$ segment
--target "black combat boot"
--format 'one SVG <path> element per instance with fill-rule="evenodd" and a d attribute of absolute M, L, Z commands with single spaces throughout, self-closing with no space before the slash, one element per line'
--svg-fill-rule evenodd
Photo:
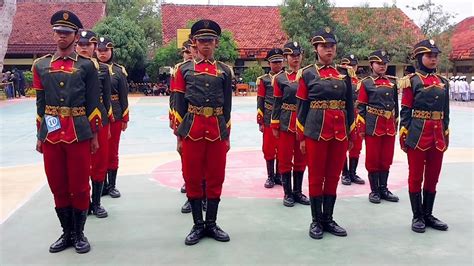
<path fill-rule="evenodd" d="M 357 175 L 356 171 L 357 169 L 359 159 L 357 158 L 349 158 L 349 175 L 351 182 L 358 184 L 365 184 L 365 181 Z"/>
<path fill-rule="evenodd" d="M 321 223 L 323 215 L 322 208 L 323 198 L 322 196 L 319 196 L 315 197 L 310 197 L 311 206 L 312 222 L 310 225 L 309 234 L 310 237 L 315 239 L 319 239 L 323 238 L 323 227 Z"/>
<path fill-rule="evenodd" d="M 302 188 L 303 178 L 304 172 L 293 171 L 293 197 L 295 202 L 304 205 L 310 205 L 309 199 L 302 193 Z"/>
<path fill-rule="evenodd" d="M 381 202 L 381 198 L 379 190 L 379 177 L 378 179 L 379 172 L 369 172 L 368 175 L 371 191 L 369 194 L 369 201 L 373 203 L 378 204 Z"/>
<path fill-rule="evenodd" d="M 342 170 L 341 179 L 341 183 L 344 185 L 351 185 L 351 180 L 349 175 L 349 171 L 347 163 L 347 157 L 344 162 L 344 165 Z"/>
<path fill-rule="evenodd" d="M 189 199 L 189 202 L 191 206 L 194 224 L 191 231 L 190 232 L 187 236 L 185 240 L 185 244 L 188 245 L 193 245 L 199 242 L 199 240 L 203 238 L 205 235 L 205 229 L 202 212 L 202 199 Z"/>
<path fill-rule="evenodd" d="M 73 239 L 72 235 L 73 227 L 73 217 L 72 208 L 68 207 L 63 208 L 57 208 L 55 209 L 60 222 L 60 224 L 63 230 L 63 233 L 58 240 L 57 240 L 49 247 L 49 252 L 54 253 L 62 251 L 69 247 L 73 246 Z"/>
<path fill-rule="evenodd" d="M 109 195 L 113 198 L 117 198 L 121 196 L 120 192 L 116 188 L 117 169 L 115 170 L 108 170 L 108 180 L 109 184 L 107 188 L 108 192 Z"/>
<path fill-rule="evenodd" d="M 337 236 L 347 236 L 347 234 L 346 230 L 337 224 L 333 219 L 333 212 L 336 199 L 336 195 L 324 195 L 323 198 L 323 217 L 322 222 L 323 230 Z"/>
<path fill-rule="evenodd" d="M 86 236 L 84 234 L 84 227 L 86 222 L 87 216 L 87 210 L 83 211 L 84 210 L 73 209 L 74 215 L 74 225 L 75 239 L 74 246 L 77 253 L 86 253 L 90 251 L 91 247 Z"/>
<path fill-rule="evenodd" d="M 230 238 L 228 234 L 219 227 L 216 223 L 218 208 L 218 204 L 219 206 L 220 199 L 208 199 L 207 202 L 207 210 L 206 214 L 205 227 L 206 235 L 213 238 L 218 241 L 222 242 L 226 242 L 230 240 Z"/>
<path fill-rule="evenodd" d="M 293 197 L 291 181 L 291 172 L 287 172 L 282 174 L 282 185 L 284 190 L 284 194 L 283 205 L 287 207 L 293 207 L 295 203 L 295 201 Z"/>
<path fill-rule="evenodd" d="M 92 181 L 92 191 L 90 208 L 90 212 L 99 218 L 104 218 L 108 216 L 107 212 L 103 206 L 101 206 L 101 199 L 104 182 L 100 182 Z"/>
<path fill-rule="evenodd" d="M 191 213 L 192 209 L 191 210 L 191 205 L 189 201 L 190 200 L 186 200 L 186 201 L 181 208 L 181 213 Z"/>
<path fill-rule="evenodd" d="M 206 180 L 203 180 L 202 183 L 202 189 L 203 193 L 202 206 L 203 211 L 206 212 L 207 210 L 207 202 L 206 185 Z"/>
<path fill-rule="evenodd" d="M 395 195 L 390 192 L 387 187 L 387 183 L 389 172 L 390 171 L 382 171 L 384 172 L 379 172 L 379 187 L 380 195 L 381 199 L 392 202 L 398 202 L 399 200 L 399 198 Z"/>
<path fill-rule="evenodd" d="M 268 177 L 264 185 L 265 188 L 273 188 L 275 184 L 275 179 L 274 181 L 275 176 L 274 167 L 274 160 L 268 160 L 266 161 L 267 173 Z"/>
<path fill-rule="evenodd" d="M 274 181 L 276 185 L 282 185 L 282 178 L 281 174 L 280 174 L 278 169 L 279 163 L 278 159 L 276 159 L 275 172 L 275 176 Z"/>
<path fill-rule="evenodd" d="M 106 173 L 106 174 L 103 187 L 102 192 L 102 196 L 107 195 L 108 195 L 108 189 L 109 185 L 107 179 L 108 179 L 107 177 L 108 173 Z"/>
<path fill-rule="evenodd" d="M 424 190 L 423 193 L 423 206 L 424 218 L 426 226 L 429 226 L 437 230 L 445 231 L 448 229 L 448 225 L 445 223 L 441 221 L 432 215 L 432 212 L 436 194 L 436 192 L 432 193 Z"/>
<path fill-rule="evenodd" d="M 413 214 L 412 225 L 411 227 L 412 231 L 419 233 L 424 233 L 426 227 L 423 213 L 422 204 L 422 197 L 421 192 L 416 192 L 418 193 L 409 193 L 410 201 Z"/>

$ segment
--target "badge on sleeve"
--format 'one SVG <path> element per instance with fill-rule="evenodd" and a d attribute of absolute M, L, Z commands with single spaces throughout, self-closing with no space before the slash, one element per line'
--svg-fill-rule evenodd
<path fill-rule="evenodd" d="M 45 122 L 47 126 L 48 132 L 49 133 L 50 133 L 57 130 L 61 128 L 60 121 L 58 117 L 51 116 L 49 115 L 45 115 Z"/>

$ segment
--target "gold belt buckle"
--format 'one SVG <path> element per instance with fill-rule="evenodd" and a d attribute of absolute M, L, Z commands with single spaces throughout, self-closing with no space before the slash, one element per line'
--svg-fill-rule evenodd
<path fill-rule="evenodd" d="M 336 101 L 330 101 L 329 104 L 329 108 L 332 109 L 337 109 L 338 107 L 338 102 Z"/>
<path fill-rule="evenodd" d="M 390 111 L 384 111 L 384 116 L 387 120 L 388 119 L 392 116 L 392 112 Z"/>
<path fill-rule="evenodd" d="M 431 115 L 431 119 L 436 120 L 440 120 L 441 118 L 441 112 L 432 112 Z"/>
<path fill-rule="evenodd" d="M 71 112 L 70 108 L 66 107 L 60 107 L 59 110 L 59 114 L 62 116 L 69 116 L 70 114 L 70 110 Z"/>
<path fill-rule="evenodd" d="M 213 114 L 213 108 L 211 107 L 204 107 L 203 109 L 203 113 L 206 118 L 212 116 Z"/>

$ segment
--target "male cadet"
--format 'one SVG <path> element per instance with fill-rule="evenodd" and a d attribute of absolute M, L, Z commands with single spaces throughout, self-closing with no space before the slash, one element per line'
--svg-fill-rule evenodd
<path fill-rule="evenodd" d="M 88 213 L 90 192 L 89 180 L 91 153 L 95 153 L 99 147 L 97 132 L 102 123 L 99 107 L 99 89 L 98 66 L 91 59 L 80 56 L 74 50 L 74 45 L 79 39 L 78 31 L 82 26 L 81 22 L 75 14 L 69 11 L 62 10 L 57 12 L 52 16 L 50 21 L 54 31 L 53 38 L 57 45 L 57 49 L 54 55 L 47 55 L 35 61 L 32 68 L 33 76 L 33 87 L 36 91 L 37 97 L 37 139 L 36 150 L 43 154 L 45 171 L 50 188 L 54 196 L 56 210 L 63 232 L 59 239 L 51 245 L 49 251 L 53 253 L 61 251 L 73 245 L 78 253 L 87 253 L 90 249 L 90 245 L 83 232 Z"/>
<path fill-rule="evenodd" d="M 225 175 L 225 169 L 227 152 L 230 148 L 230 123 L 232 92 L 231 86 L 233 73 L 230 67 L 214 59 L 214 52 L 218 44 L 221 33 L 221 28 L 216 22 L 209 20 L 200 20 L 192 26 L 191 31 L 198 53 L 194 60 L 186 61 L 176 69 L 173 84 L 173 88 L 175 95 L 175 106 L 176 134 L 178 138 L 178 150 L 182 152 L 183 173 L 185 179 L 187 196 L 191 204 L 194 226 L 186 238 L 185 245 L 192 245 L 198 243 L 201 238 L 208 235 L 218 241 L 230 241 L 229 235 L 216 224 L 217 213 Z M 205 190 L 207 198 L 207 209 L 205 222 L 203 221 L 202 206 L 203 190 Z M 202 183 L 204 176 L 206 180 L 206 188 L 203 189 Z"/>
<path fill-rule="evenodd" d="M 99 109 L 101 113 L 102 121 L 102 127 L 99 131 L 98 135 L 99 147 L 98 151 L 92 155 L 91 168 L 92 193 L 91 198 L 91 202 L 89 212 L 95 215 L 99 218 L 104 218 L 108 216 L 108 214 L 104 207 L 101 206 L 101 197 L 104 185 L 108 163 L 108 142 L 110 134 L 110 126 L 109 121 L 113 121 L 112 109 L 110 100 L 111 96 L 111 83 L 108 66 L 103 63 L 99 63 L 99 72 L 100 88 Z M 76 52 L 82 56 L 90 58 L 95 62 L 98 61 L 93 57 L 97 44 L 97 38 L 95 33 L 89 30 L 80 30 L 80 37 L 76 47 Z"/>
<path fill-rule="evenodd" d="M 259 126 L 259 130 L 263 133 L 263 142 L 262 149 L 266 163 L 268 177 L 264 185 L 265 188 L 272 188 L 276 184 L 282 185 L 281 178 L 278 172 L 278 159 L 275 171 L 275 162 L 277 155 L 277 145 L 278 141 L 273 135 L 271 127 L 271 115 L 273 108 L 274 99 L 273 94 L 274 89 L 272 85 L 272 78 L 281 71 L 283 66 L 283 51 L 277 47 L 268 51 L 266 58 L 270 66 L 270 72 L 262 76 L 258 77 L 256 83 L 258 87 L 257 96 L 257 122 Z"/>

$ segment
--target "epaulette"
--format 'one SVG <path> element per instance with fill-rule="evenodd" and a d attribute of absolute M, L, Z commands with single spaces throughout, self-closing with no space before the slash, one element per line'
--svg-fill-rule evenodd
<path fill-rule="evenodd" d="M 339 67 L 347 70 L 348 74 L 351 78 L 354 77 L 356 77 L 356 75 L 355 71 L 353 67 L 348 65 L 341 65 L 337 64 L 336 67 Z"/>
<path fill-rule="evenodd" d="M 312 64 L 310 65 L 308 65 L 298 70 L 296 77 L 296 80 L 299 80 L 302 76 L 304 71 L 309 68 L 315 65 Z"/>
<path fill-rule="evenodd" d="M 32 66 L 31 71 L 33 71 L 33 69 L 36 63 L 40 60 L 47 57 L 51 57 L 53 55 L 51 54 L 47 54 L 34 60 Z"/>
<path fill-rule="evenodd" d="M 98 71 L 100 68 L 100 67 L 99 63 L 96 58 L 90 58 L 90 59 L 94 64 L 94 65 Z"/>
<path fill-rule="evenodd" d="M 119 64 L 115 63 L 113 64 L 121 68 L 123 74 L 124 74 L 127 78 L 128 74 L 124 66 L 123 66 Z"/>
<path fill-rule="evenodd" d="M 229 68 L 229 69 L 231 73 L 231 78 L 233 79 L 235 76 L 232 66 L 229 65 L 223 62 L 219 61 L 218 62 L 223 65 L 224 65 Z"/>
<path fill-rule="evenodd" d="M 282 73 L 284 72 L 283 68 L 282 70 L 274 75 L 273 76 L 271 81 L 271 85 L 274 86 L 275 79 Z"/>
<path fill-rule="evenodd" d="M 398 80 L 397 87 L 401 90 L 406 88 L 411 87 L 411 80 L 410 80 L 415 74 L 416 73 L 412 73 L 405 76 Z"/>
<path fill-rule="evenodd" d="M 356 92 L 357 92 L 359 91 L 363 81 L 369 78 L 370 78 L 370 76 L 366 76 L 368 77 L 365 77 L 359 80 L 356 87 Z"/>
<path fill-rule="evenodd" d="M 267 75 L 269 74 L 265 74 L 263 75 L 262 75 L 258 77 L 257 76 L 256 82 L 256 86 L 260 86 L 258 85 L 260 84 L 262 79 Z"/>

